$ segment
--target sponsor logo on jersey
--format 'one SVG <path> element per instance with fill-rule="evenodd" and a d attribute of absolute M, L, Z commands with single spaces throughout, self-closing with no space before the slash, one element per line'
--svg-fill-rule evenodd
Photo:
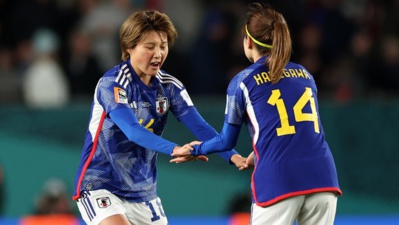
<path fill-rule="evenodd" d="M 147 102 L 142 102 L 142 104 L 141 104 L 143 108 L 150 108 L 151 107 L 151 103 Z"/>
<path fill-rule="evenodd" d="M 97 198 L 96 200 L 99 207 L 100 208 L 107 208 L 110 204 L 111 206 L 111 202 L 109 198 L 110 197 L 100 197 L 102 198 Z"/>
<path fill-rule="evenodd" d="M 124 89 L 118 87 L 114 87 L 114 95 L 115 101 L 116 103 L 120 103 L 127 104 L 128 102 L 128 100 L 126 92 Z"/>
<path fill-rule="evenodd" d="M 163 115 L 168 109 L 168 101 L 167 97 L 161 96 L 159 97 L 157 97 L 156 102 L 156 110 L 158 114 Z"/>

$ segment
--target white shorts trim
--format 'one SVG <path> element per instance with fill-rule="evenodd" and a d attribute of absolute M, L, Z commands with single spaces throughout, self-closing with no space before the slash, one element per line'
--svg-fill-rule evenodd
<path fill-rule="evenodd" d="M 117 214 L 121 214 L 125 215 L 131 224 L 150 225 L 167 225 L 168 223 L 167 218 L 164 212 L 160 197 L 149 201 L 136 203 L 134 202 L 129 202 L 114 195 L 106 190 L 96 190 L 94 191 L 88 191 L 82 192 L 81 197 L 77 201 L 78 208 L 84 221 L 85 221 L 87 225 L 97 225 L 106 218 Z"/>

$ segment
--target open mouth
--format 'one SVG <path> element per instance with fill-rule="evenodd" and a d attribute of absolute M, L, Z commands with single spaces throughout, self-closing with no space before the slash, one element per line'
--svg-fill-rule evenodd
<path fill-rule="evenodd" d="M 154 69 L 159 69 L 159 68 L 161 64 L 158 62 L 152 62 L 154 63 L 150 63 L 150 66 Z"/>

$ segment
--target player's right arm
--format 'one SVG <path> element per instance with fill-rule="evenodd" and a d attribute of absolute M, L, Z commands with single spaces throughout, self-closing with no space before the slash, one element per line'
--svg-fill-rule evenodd
<path fill-rule="evenodd" d="M 125 70 L 118 70 L 114 69 L 107 72 L 97 85 L 95 95 L 95 102 L 100 105 L 105 112 L 121 130 L 129 140 L 145 148 L 153 150 L 164 154 L 171 155 L 174 149 L 183 148 L 191 149 L 191 145 L 187 145 L 180 147 L 175 143 L 169 141 L 151 132 L 141 125 L 129 104 L 129 98 L 131 90 L 129 85 L 130 79 L 129 80 Z M 113 75 L 117 73 L 120 74 L 116 77 Z"/>
<path fill-rule="evenodd" d="M 156 135 L 140 125 L 138 119 L 134 114 L 131 109 L 125 108 L 119 108 L 114 110 L 109 113 L 110 117 L 118 127 L 119 127 L 129 140 L 141 146 L 164 154 L 171 155 L 174 150 L 177 151 L 181 148 L 181 150 L 194 150 L 189 144 L 187 144 L 181 147 L 174 143 Z"/>

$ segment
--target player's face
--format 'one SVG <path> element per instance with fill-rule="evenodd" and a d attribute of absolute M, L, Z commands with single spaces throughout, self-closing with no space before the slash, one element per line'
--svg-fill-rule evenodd
<path fill-rule="evenodd" d="M 137 44 L 135 48 L 128 50 L 130 57 L 130 61 L 133 68 L 140 78 L 155 76 L 160 69 L 168 54 L 168 42 L 166 33 L 162 32 L 150 31 L 144 35 L 142 40 Z"/>

